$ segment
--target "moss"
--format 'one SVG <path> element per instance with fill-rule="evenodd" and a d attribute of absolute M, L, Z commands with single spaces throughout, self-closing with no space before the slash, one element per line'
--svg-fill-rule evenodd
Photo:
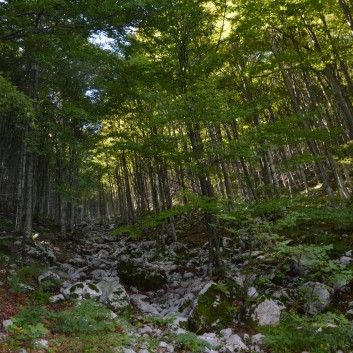
<path fill-rule="evenodd" d="M 197 303 L 188 320 L 189 329 L 194 332 L 201 333 L 228 326 L 232 322 L 233 316 L 232 304 L 231 300 L 221 287 L 220 289 L 216 284 L 212 284 L 208 290 L 197 299 Z"/>
<path fill-rule="evenodd" d="M 163 287 L 166 282 L 166 274 L 151 267 L 146 267 L 142 268 L 143 265 L 146 266 L 145 264 L 140 264 L 129 259 L 124 261 L 119 264 L 118 269 L 119 276 L 124 283 L 130 286 L 134 286 L 139 289 L 149 291 L 154 291 L 159 289 Z"/>
<path fill-rule="evenodd" d="M 99 290 L 96 285 L 95 285 L 91 283 L 87 283 L 87 286 L 92 290 L 97 292 L 98 294 L 99 292 Z"/>
<path fill-rule="evenodd" d="M 84 288 L 84 284 L 82 283 L 78 283 L 80 284 L 76 284 L 71 287 L 70 288 L 70 293 L 74 293 L 76 290 L 77 289 L 79 288 L 82 289 Z"/>

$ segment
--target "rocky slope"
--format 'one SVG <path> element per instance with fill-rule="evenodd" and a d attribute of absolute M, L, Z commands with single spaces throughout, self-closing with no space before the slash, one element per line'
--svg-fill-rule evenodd
<path fill-rule="evenodd" d="M 91 224 L 81 226 L 80 235 L 76 240 L 63 246 L 58 243 L 37 239 L 34 246 L 26 246 L 25 256 L 17 258 L 2 256 L 2 285 L 10 276 L 16 276 L 17 270 L 25 262 L 47 263 L 46 268 L 36 278 L 39 285 L 49 283 L 51 294 L 49 300 L 56 305 L 70 301 L 95 300 L 110 309 L 110 319 L 114 322 L 122 317 L 129 318 L 131 325 L 122 330 L 129 338 L 125 345 L 107 348 L 106 352 L 144 353 L 151 352 L 208 352 L 212 353 L 251 352 L 266 352 L 262 344 L 264 336 L 258 331 L 261 326 L 278 325 L 282 314 L 295 306 L 307 313 L 316 314 L 325 311 L 339 295 L 347 300 L 341 306 L 347 318 L 352 318 L 353 302 L 349 301 L 351 290 L 348 279 L 338 278 L 333 281 L 331 287 L 316 275 L 312 266 L 321 254 L 303 252 L 279 260 L 270 256 L 259 246 L 250 250 L 241 244 L 234 244 L 228 238 L 224 239 L 223 248 L 226 272 L 224 281 L 216 283 L 207 277 L 207 244 L 202 248 L 188 246 L 182 243 L 171 243 L 163 253 L 158 250 L 155 241 L 133 239 L 127 236 L 111 237 L 111 226 Z M 346 271 L 353 262 L 352 251 L 347 251 L 333 262 L 331 266 L 341 266 Z M 2 232 L 1 241 L 13 249 L 20 249 L 21 241 L 9 232 Z M 10 317 L 3 317 L 2 340 L 6 342 L 13 323 Z M 37 350 L 51 348 L 51 338 L 46 335 L 44 341 L 37 340 Z M 25 292 L 36 291 L 35 287 L 19 283 Z"/>

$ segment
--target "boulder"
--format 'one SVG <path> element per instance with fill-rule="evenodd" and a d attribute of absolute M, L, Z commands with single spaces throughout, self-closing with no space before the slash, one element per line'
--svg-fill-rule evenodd
<path fill-rule="evenodd" d="M 248 348 L 242 340 L 240 336 L 236 334 L 232 334 L 229 338 L 227 338 L 225 346 L 219 351 L 222 353 L 228 353 L 241 352 L 248 351 Z"/>
<path fill-rule="evenodd" d="M 4 320 L 2 323 L 3 328 L 6 329 L 6 328 L 11 326 L 13 325 L 13 321 L 11 320 Z"/>
<path fill-rule="evenodd" d="M 193 307 L 188 317 L 188 325 L 190 330 L 194 332 L 201 333 L 209 331 L 214 331 L 215 328 L 221 328 L 226 327 L 234 320 L 231 309 L 232 307 L 232 302 L 226 292 L 215 283 L 213 282 L 208 282 L 200 292 L 192 305 Z"/>
<path fill-rule="evenodd" d="M 132 294 L 131 297 L 131 299 L 142 313 L 154 315 L 158 315 L 159 313 L 157 309 L 153 306 L 145 301 L 148 297 L 144 295 L 138 294 Z"/>
<path fill-rule="evenodd" d="M 59 295 L 54 295 L 49 298 L 49 301 L 52 303 L 58 303 L 66 301 L 65 300 L 65 296 L 64 298 L 63 294 L 57 294 Z"/>
<path fill-rule="evenodd" d="M 66 298 L 71 299 L 81 300 L 86 299 L 97 299 L 101 297 L 102 293 L 101 289 L 95 284 L 91 282 L 78 282 L 64 289 L 62 289 L 62 293 Z"/>
<path fill-rule="evenodd" d="M 317 282 L 308 282 L 301 286 L 300 291 L 307 302 L 306 305 L 307 308 L 310 313 L 320 313 L 330 304 L 331 298 L 331 294 L 332 290 L 324 284 Z"/>
<path fill-rule="evenodd" d="M 120 278 L 122 282 L 130 286 L 133 286 L 141 290 L 150 291 L 155 291 L 161 288 L 166 284 L 167 278 L 166 273 L 159 268 L 139 259 L 134 259 L 127 255 L 123 255 L 119 260 L 117 270 Z"/>
<path fill-rule="evenodd" d="M 121 313 L 125 311 L 130 309 L 130 299 L 123 286 L 119 282 L 119 280 L 112 278 L 108 278 L 102 281 L 97 284 L 97 286 L 101 290 L 102 294 L 100 298 L 100 302 L 106 305 L 116 313 Z"/>
<path fill-rule="evenodd" d="M 280 306 L 271 299 L 267 299 L 260 304 L 259 303 L 255 309 L 252 317 L 257 322 L 259 326 L 270 325 L 276 325 L 280 322 L 281 310 Z"/>

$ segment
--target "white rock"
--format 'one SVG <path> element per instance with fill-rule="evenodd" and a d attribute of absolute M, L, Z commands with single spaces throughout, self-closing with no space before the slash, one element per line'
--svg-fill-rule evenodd
<path fill-rule="evenodd" d="M 263 334 L 259 333 L 257 334 L 252 336 L 251 339 L 251 343 L 255 345 L 261 345 L 263 342 L 263 340 L 265 336 Z"/>
<path fill-rule="evenodd" d="M 190 272 L 187 272 L 183 274 L 183 278 L 186 279 L 190 279 L 194 277 L 194 274 Z"/>
<path fill-rule="evenodd" d="M 233 334 L 233 332 L 231 328 L 227 328 L 222 330 L 221 329 L 220 333 L 223 337 L 227 339 L 228 338 Z"/>
<path fill-rule="evenodd" d="M 50 280 L 51 279 L 56 280 L 60 280 L 60 276 L 56 273 L 52 271 L 46 271 L 38 277 L 38 282 L 41 283 L 46 280 Z"/>
<path fill-rule="evenodd" d="M 49 343 L 48 340 L 42 339 L 36 339 L 34 342 L 34 346 L 38 348 L 42 348 L 47 349 L 49 347 Z"/>
<path fill-rule="evenodd" d="M 4 320 L 2 323 L 3 328 L 7 329 L 6 328 L 13 325 L 14 323 L 13 324 L 12 320 Z"/>
<path fill-rule="evenodd" d="M 241 337 L 236 334 L 232 334 L 226 341 L 226 346 L 230 346 L 235 350 L 247 350 L 247 347 L 242 340 Z"/>
<path fill-rule="evenodd" d="M 308 301 L 307 304 L 309 312 L 314 313 L 320 313 L 330 304 L 331 296 L 330 288 L 323 284 L 318 282 L 309 282 L 300 287 L 303 294 L 304 298 Z"/>
<path fill-rule="evenodd" d="M 255 287 L 249 287 L 247 293 L 248 297 L 251 298 L 257 298 L 259 295 Z"/>
<path fill-rule="evenodd" d="M 113 353 L 136 353 L 136 351 L 134 351 L 134 350 L 123 347 L 114 347 L 112 350 Z"/>
<path fill-rule="evenodd" d="M 136 304 L 139 309 L 140 310 L 144 313 L 155 315 L 159 315 L 159 311 L 155 307 L 139 298 L 149 298 L 146 296 L 141 295 L 137 294 L 135 294 L 130 296 L 131 300 Z"/>
<path fill-rule="evenodd" d="M 258 321 L 259 326 L 268 325 L 276 325 L 280 322 L 281 310 L 280 308 L 274 301 L 270 299 L 266 299 L 266 300 L 258 305 L 255 310 L 253 316 L 254 319 Z"/>
<path fill-rule="evenodd" d="M 339 261 L 341 262 L 341 264 L 347 265 L 351 263 L 353 260 L 351 257 L 343 256 L 342 256 Z"/>
<path fill-rule="evenodd" d="M 205 333 L 202 335 L 197 337 L 211 344 L 212 346 L 217 347 L 221 345 L 222 344 L 221 340 L 217 337 L 215 333 Z"/>
<path fill-rule="evenodd" d="M 63 301 L 65 301 L 65 296 L 64 298 L 63 294 L 57 294 L 59 295 L 54 295 L 49 298 L 49 300 L 51 303 L 55 303 Z"/>
<path fill-rule="evenodd" d="M 70 286 L 61 290 L 62 294 L 66 297 L 70 299 L 75 299 L 79 300 L 86 299 L 91 299 L 99 297 L 103 294 L 102 293 L 99 287 L 95 284 L 91 282 L 77 282 Z"/>
<path fill-rule="evenodd" d="M 102 281 L 97 284 L 102 293 L 100 298 L 100 302 L 108 305 L 112 309 L 116 311 L 121 311 L 126 308 L 130 305 L 130 299 L 124 287 L 116 280 L 112 278 Z"/>
<path fill-rule="evenodd" d="M 144 325 L 143 327 L 139 328 L 139 333 L 143 334 L 148 333 L 152 333 L 153 331 L 153 330 L 150 326 Z"/>
<path fill-rule="evenodd" d="M 162 342 L 159 343 L 159 347 L 164 348 L 166 351 L 171 353 L 174 352 L 174 347 L 171 345 L 167 343 L 162 341 Z"/>

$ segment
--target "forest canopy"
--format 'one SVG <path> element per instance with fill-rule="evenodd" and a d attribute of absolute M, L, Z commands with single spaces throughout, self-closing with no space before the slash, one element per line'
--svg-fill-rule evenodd
<path fill-rule="evenodd" d="M 314 214 L 319 209 L 327 216 L 337 214 L 344 219 L 342 210 L 351 208 L 353 149 L 353 36 L 353 6 L 348 0 L 245 0 L 223 1 L 188 0 L 174 1 L 126 0 L 30 1 L 8 0 L 0 3 L 0 207 L 13 212 L 17 230 L 31 239 L 33 218 L 50 217 L 59 225 L 63 239 L 71 238 L 76 225 L 84 220 L 113 220 L 119 228 L 117 232 L 134 230 L 138 234 L 150 227 L 157 229 L 161 243 L 167 238 L 176 239 L 174 221 L 180 214 L 194 210 L 200 212 L 210 244 L 210 271 L 216 273 L 221 266 L 219 225 L 229 216 L 232 220 L 247 209 L 253 210 L 252 216 L 269 220 L 291 210 Z"/>

